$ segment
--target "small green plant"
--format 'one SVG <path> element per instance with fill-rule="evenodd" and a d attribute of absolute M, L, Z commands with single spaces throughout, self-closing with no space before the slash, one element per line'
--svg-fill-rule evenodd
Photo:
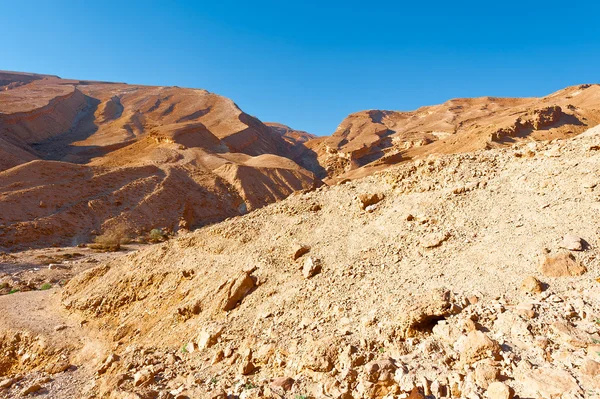
<path fill-rule="evenodd" d="M 379 348 L 379 352 L 382 353 L 386 352 L 385 351 L 385 348 L 381 347 L 383 348 Z"/>
<path fill-rule="evenodd" d="M 593 338 L 592 339 L 592 343 L 596 344 L 600 344 L 600 340 Z"/>
<path fill-rule="evenodd" d="M 148 235 L 148 241 L 154 243 L 156 243 L 161 242 L 165 240 L 165 235 L 161 229 L 155 228 L 150 231 Z"/>
<path fill-rule="evenodd" d="M 595 323 L 600 325 L 600 319 L 596 319 L 595 322 Z"/>
<path fill-rule="evenodd" d="M 18 292 L 21 290 L 17 289 L 11 289 L 9 292 L 9 294 L 13 294 Z"/>
<path fill-rule="evenodd" d="M 46 283 L 44 284 L 38 289 L 43 290 L 47 290 L 52 288 L 52 285 L 50 283 Z"/>
<path fill-rule="evenodd" d="M 308 399 L 308 396 L 306 395 L 297 394 L 295 397 L 295 399 Z"/>
<path fill-rule="evenodd" d="M 181 349 L 181 352 L 184 353 L 188 353 L 187 347 L 187 343 L 183 345 Z"/>
<path fill-rule="evenodd" d="M 212 385 L 216 385 L 218 381 L 216 377 L 212 377 L 210 381 L 211 386 Z"/>
<path fill-rule="evenodd" d="M 252 382 L 247 382 L 249 383 L 244 384 L 244 389 L 246 389 L 247 390 L 256 388 L 257 386 L 251 383 Z"/>

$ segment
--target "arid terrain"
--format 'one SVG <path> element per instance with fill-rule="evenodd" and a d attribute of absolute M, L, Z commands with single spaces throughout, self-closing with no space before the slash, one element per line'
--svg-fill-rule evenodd
<path fill-rule="evenodd" d="M 0 77 L 0 253 L 0 398 L 294 398 L 378 399 L 385 398 L 600 398 L 600 125 L 600 84 L 571 87 L 542 98 L 514 99 L 489 98 L 459 99 L 409 112 L 371 110 L 349 115 L 331 137 L 319 137 L 276 123 L 265 123 L 244 113 L 230 100 L 202 90 L 59 79 L 53 76 L 1 72 Z M 109 252 L 108 240 L 117 240 L 121 251 Z"/>

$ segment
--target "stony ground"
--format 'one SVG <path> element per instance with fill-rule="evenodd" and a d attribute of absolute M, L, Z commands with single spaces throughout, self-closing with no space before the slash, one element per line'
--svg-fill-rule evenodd
<path fill-rule="evenodd" d="M 31 249 L 19 252 L 10 253 L 0 252 L 0 295 L 14 294 L 20 292 L 43 290 L 64 286 L 72 277 L 100 263 L 116 257 L 119 257 L 143 247 L 141 244 L 131 243 L 123 246 L 119 251 L 113 252 L 96 250 L 83 245 L 79 247 L 63 247 L 36 249 Z"/>
<path fill-rule="evenodd" d="M 600 398 L 600 231 L 597 220 L 600 209 L 600 135 L 596 133 L 570 140 L 521 144 L 508 148 L 429 158 L 408 163 L 360 180 L 299 194 L 264 208 L 100 264 L 74 277 L 63 289 L 20 293 L 1 297 L 0 398 L 33 395 L 45 397 L 188 398 L 454 398 Z"/>

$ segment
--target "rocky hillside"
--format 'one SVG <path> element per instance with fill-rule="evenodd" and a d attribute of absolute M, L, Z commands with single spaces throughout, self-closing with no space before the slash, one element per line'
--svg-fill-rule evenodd
<path fill-rule="evenodd" d="M 143 235 L 153 228 L 175 231 L 221 220 L 284 198 L 294 191 L 312 188 L 320 183 L 311 173 L 290 160 L 301 140 L 291 140 L 241 110 L 230 100 L 207 91 L 172 87 L 153 87 L 62 79 L 51 76 L 0 72 L 0 209 L 0 248 L 15 249 L 29 246 L 72 245 L 87 241 L 94 235 L 121 229 L 133 236 Z"/>
<path fill-rule="evenodd" d="M 427 156 L 347 183 L 294 195 L 254 212 L 184 234 L 174 240 L 99 265 L 71 280 L 61 293 L 36 291 L 0 297 L 3 332 L 0 362 L 0 395 L 8 397 L 33 391 L 45 392 L 51 397 L 65 397 L 66 391 L 80 397 L 150 398 L 425 398 L 600 398 L 600 231 L 596 222 L 600 206 L 600 129 L 594 128 L 576 138 L 524 143 L 463 154 Z"/>
<path fill-rule="evenodd" d="M 306 144 L 313 152 L 306 157 L 316 156 L 319 164 L 324 168 L 319 175 L 337 180 L 360 177 L 405 160 L 419 158 L 432 154 L 443 154 L 474 151 L 480 149 L 497 147 L 522 140 L 544 140 L 570 137 L 600 123 L 600 85 L 583 85 L 564 89 L 542 98 L 496 98 L 490 97 L 454 99 L 440 105 L 423 107 L 411 112 L 372 110 L 355 113 L 346 118 L 331 137 L 319 138 Z"/>

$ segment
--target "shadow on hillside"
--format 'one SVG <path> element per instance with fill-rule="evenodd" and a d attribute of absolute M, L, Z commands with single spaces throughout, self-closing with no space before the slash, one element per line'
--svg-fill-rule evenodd
<path fill-rule="evenodd" d="M 88 138 L 98 131 L 95 114 L 101 101 L 95 98 L 85 95 L 87 106 L 77 116 L 71 128 L 65 132 L 38 143 L 32 143 L 31 146 L 40 156 L 43 160 L 64 161 L 81 164 L 89 162 L 92 158 L 107 151 L 99 146 L 75 146 L 73 143 L 84 140 Z"/>

